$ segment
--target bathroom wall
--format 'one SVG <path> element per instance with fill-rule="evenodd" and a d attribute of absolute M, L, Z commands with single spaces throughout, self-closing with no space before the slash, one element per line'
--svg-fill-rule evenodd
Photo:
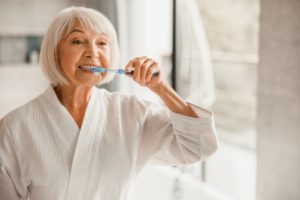
<path fill-rule="evenodd" d="M 299 21 L 300 17 L 300 0 L 294 0 L 282 1 L 280 0 L 261 0 L 261 23 L 260 46 L 260 63 L 258 73 L 258 110 L 257 123 L 258 127 L 257 140 L 257 156 L 258 160 L 257 177 L 257 200 L 295 200 L 300 199 L 300 96 L 300 25 Z"/>
<path fill-rule="evenodd" d="M 1 0 L 0 13 L 0 65 L 15 63 L 37 63 L 37 59 L 42 36 L 44 34 L 53 18 L 60 9 L 70 4 L 72 1 L 64 0 L 28 0 L 24 1 L 18 0 Z"/>
<path fill-rule="evenodd" d="M 15 36 L 38 35 L 42 35 L 45 31 L 53 18 L 60 9 L 68 5 L 71 2 L 67 0 L 28 0 L 24 1 L 20 0 L 1 0 L 0 13 L 0 36 Z"/>

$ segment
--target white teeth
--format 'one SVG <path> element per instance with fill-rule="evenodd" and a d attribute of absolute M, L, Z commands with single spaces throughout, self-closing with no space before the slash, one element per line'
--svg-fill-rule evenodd
<path fill-rule="evenodd" d="M 88 71 L 90 70 L 92 66 L 88 66 L 82 65 L 84 66 L 79 66 L 79 68 L 83 70 Z"/>

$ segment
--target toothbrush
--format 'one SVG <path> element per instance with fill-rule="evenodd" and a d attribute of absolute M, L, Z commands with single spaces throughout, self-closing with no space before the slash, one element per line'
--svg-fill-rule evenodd
<path fill-rule="evenodd" d="M 81 66 L 81 69 L 88 71 L 97 72 L 99 73 L 112 72 L 119 74 L 126 74 L 133 75 L 134 70 L 128 71 L 127 71 L 123 69 L 109 69 L 101 67 L 89 66 Z M 153 75 L 153 76 L 157 77 L 159 74 L 158 72 L 154 72 Z"/>

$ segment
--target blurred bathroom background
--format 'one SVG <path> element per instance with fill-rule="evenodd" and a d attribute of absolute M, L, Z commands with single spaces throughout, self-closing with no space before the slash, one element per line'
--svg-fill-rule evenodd
<path fill-rule="evenodd" d="M 40 46 L 43 36 L 54 16 L 64 7 L 78 5 L 94 8 L 105 14 L 111 21 L 117 30 L 121 53 L 120 67 L 124 66 L 132 58 L 145 55 L 156 59 L 162 67 L 169 81 L 182 97 L 191 102 L 214 111 L 216 127 L 220 142 L 219 151 L 206 161 L 187 166 L 170 166 L 166 167 L 148 166 L 142 171 L 133 190 L 133 200 L 271 200 L 293 200 L 300 199 L 300 137 L 300 28 L 300 1 L 294 0 L 283 1 L 277 0 L 159 0 L 6 0 L 0 0 L 0 118 L 13 109 L 25 103 L 43 91 L 48 84 L 40 69 L 38 61 Z M 111 91 L 119 91 L 137 95 L 140 99 L 160 100 L 148 90 L 139 86 L 125 77 L 117 76 L 113 82 L 102 86 Z"/>

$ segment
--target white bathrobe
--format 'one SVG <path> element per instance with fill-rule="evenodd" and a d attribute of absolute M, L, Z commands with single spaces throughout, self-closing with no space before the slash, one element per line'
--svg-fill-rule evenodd
<path fill-rule="evenodd" d="M 136 97 L 117 93 L 110 93 L 103 89 L 93 88 L 81 128 L 80 130 L 70 114 L 59 101 L 52 87 L 50 85 L 47 90 L 35 99 L 5 116 L 0 123 L 0 200 L 17 200 L 21 199 L 40 200 L 126 200 L 130 186 L 140 171 L 146 163 L 150 163 L 166 165 L 179 164 L 186 164 L 205 159 L 217 149 L 218 144 L 215 131 L 212 113 L 204 109 L 194 106 L 201 118 L 192 118 L 171 112 L 165 107 L 148 102 L 138 100 Z"/>

